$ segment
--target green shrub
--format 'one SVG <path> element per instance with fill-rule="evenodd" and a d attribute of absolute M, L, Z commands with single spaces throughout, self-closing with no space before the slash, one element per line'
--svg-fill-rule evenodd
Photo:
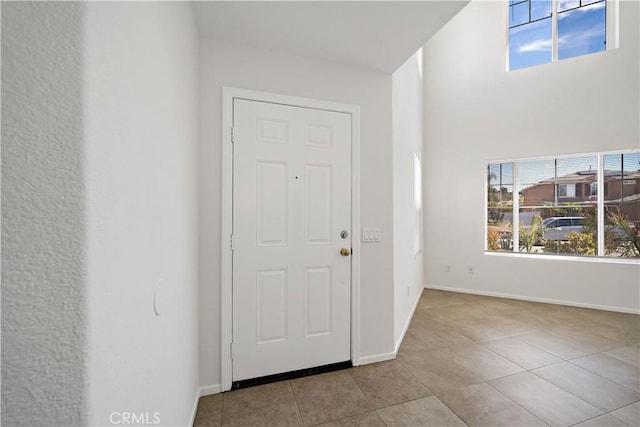
<path fill-rule="evenodd" d="M 605 233 L 605 241 L 610 244 L 607 247 L 607 252 L 611 253 L 615 252 L 619 254 L 623 257 L 632 257 L 636 258 L 640 257 L 640 236 L 638 228 L 630 224 L 629 219 L 622 213 L 618 210 L 617 212 L 608 211 L 609 221 L 613 227 L 611 231 Z"/>
<path fill-rule="evenodd" d="M 582 233 L 572 232 L 567 235 L 571 253 L 581 255 L 596 255 L 597 248 L 597 244 L 594 238 L 593 234 L 587 233 Z"/>
<path fill-rule="evenodd" d="M 531 250 L 537 241 L 538 242 L 542 237 L 543 225 L 543 221 L 540 215 L 536 215 L 532 218 L 530 226 L 525 226 L 521 225 L 519 228 L 519 245 L 522 252 L 523 248 L 526 252 L 531 252 Z"/>

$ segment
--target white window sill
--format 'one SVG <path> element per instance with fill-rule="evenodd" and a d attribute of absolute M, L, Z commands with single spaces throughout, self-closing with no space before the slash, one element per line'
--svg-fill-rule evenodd
<path fill-rule="evenodd" d="M 510 252 L 504 252 L 484 251 L 485 255 L 503 257 L 520 258 L 524 258 L 554 261 L 574 261 L 596 263 L 624 264 L 639 265 L 640 267 L 640 258 L 618 258 L 610 257 L 588 256 L 556 255 L 535 254 Z"/>

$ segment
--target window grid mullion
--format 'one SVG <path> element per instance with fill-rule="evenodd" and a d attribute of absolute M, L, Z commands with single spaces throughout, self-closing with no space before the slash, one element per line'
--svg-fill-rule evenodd
<path fill-rule="evenodd" d="M 597 206 L 596 210 L 597 220 L 597 256 L 605 256 L 605 237 L 604 220 L 605 216 L 604 197 L 604 155 L 598 152 L 597 188 Z"/>
<path fill-rule="evenodd" d="M 513 175 L 512 206 L 513 204 L 512 213 L 512 228 L 513 252 L 519 252 L 519 184 L 519 167 L 518 162 L 514 162 L 512 167 L 513 171 Z"/>
<path fill-rule="evenodd" d="M 554 203 L 557 207 L 558 204 L 559 192 L 559 187 L 557 179 L 557 164 L 558 160 L 554 158 Z"/>
<path fill-rule="evenodd" d="M 602 0 L 594 2 L 584 5 L 580 4 L 580 6 L 578 6 L 560 11 L 557 13 L 563 13 L 573 11 L 581 8 L 581 7 L 594 5 L 600 3 L 607 1 L 605 0 Z"/>
<path fill-rule="evenodd" d="M 509 29 L 512 29 L 528 25 L 534 23 L 542 21 L 546 19 L 549 19 L 553 17 L 551 16 L 547 16 L 545 17 L 530 21 L 531 22 L 525 22 L 521 24 L 513 25 L 515 26 L 510 26 Z"/>
<path fill-rule="evenodd" d="M 552 6 L 551 14 L 552 22 L 552 62 L 558 62 L 558 0 L 552 0 L 551 6 Z"/>

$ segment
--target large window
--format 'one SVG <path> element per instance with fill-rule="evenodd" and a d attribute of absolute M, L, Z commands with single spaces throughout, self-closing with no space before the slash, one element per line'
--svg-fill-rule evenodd
<path fill-rule="evenodd" d="M 613 23 L 614 0 L 509 0 L 509 69 L 512 70 L 573 57 L 607 50 L 607 39 L 614 39 Z M 614 48 L 613 43 L 608 48 Z"/>
<path fill-rule="evenodd" d="M 555 254 L 628 258 L 640 258 L 640 151 L 633 150 L 627 152 L 586 155 L 489 163 L 487 167 L 486 250 L 535 254 Z"/>

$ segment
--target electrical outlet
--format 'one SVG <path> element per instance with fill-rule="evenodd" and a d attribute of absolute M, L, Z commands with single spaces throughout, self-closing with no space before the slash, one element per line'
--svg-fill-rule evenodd
<path fill-rule="evenodd" d="M 451 265 L 446 265 L 446 272 L 449 273 L 451 272 Z"/>
<path fill-rule="evenodd" d="M 470 266 L 467 267 L 467 270 L 468 274 L 474 274 L 474 267 L 470 265 Z"/>
<path fill-rule="evenodd" d="M 409 285 L 407 288 L 407 296 L 410 296 L 410 293 L 411 289 Z"/>

